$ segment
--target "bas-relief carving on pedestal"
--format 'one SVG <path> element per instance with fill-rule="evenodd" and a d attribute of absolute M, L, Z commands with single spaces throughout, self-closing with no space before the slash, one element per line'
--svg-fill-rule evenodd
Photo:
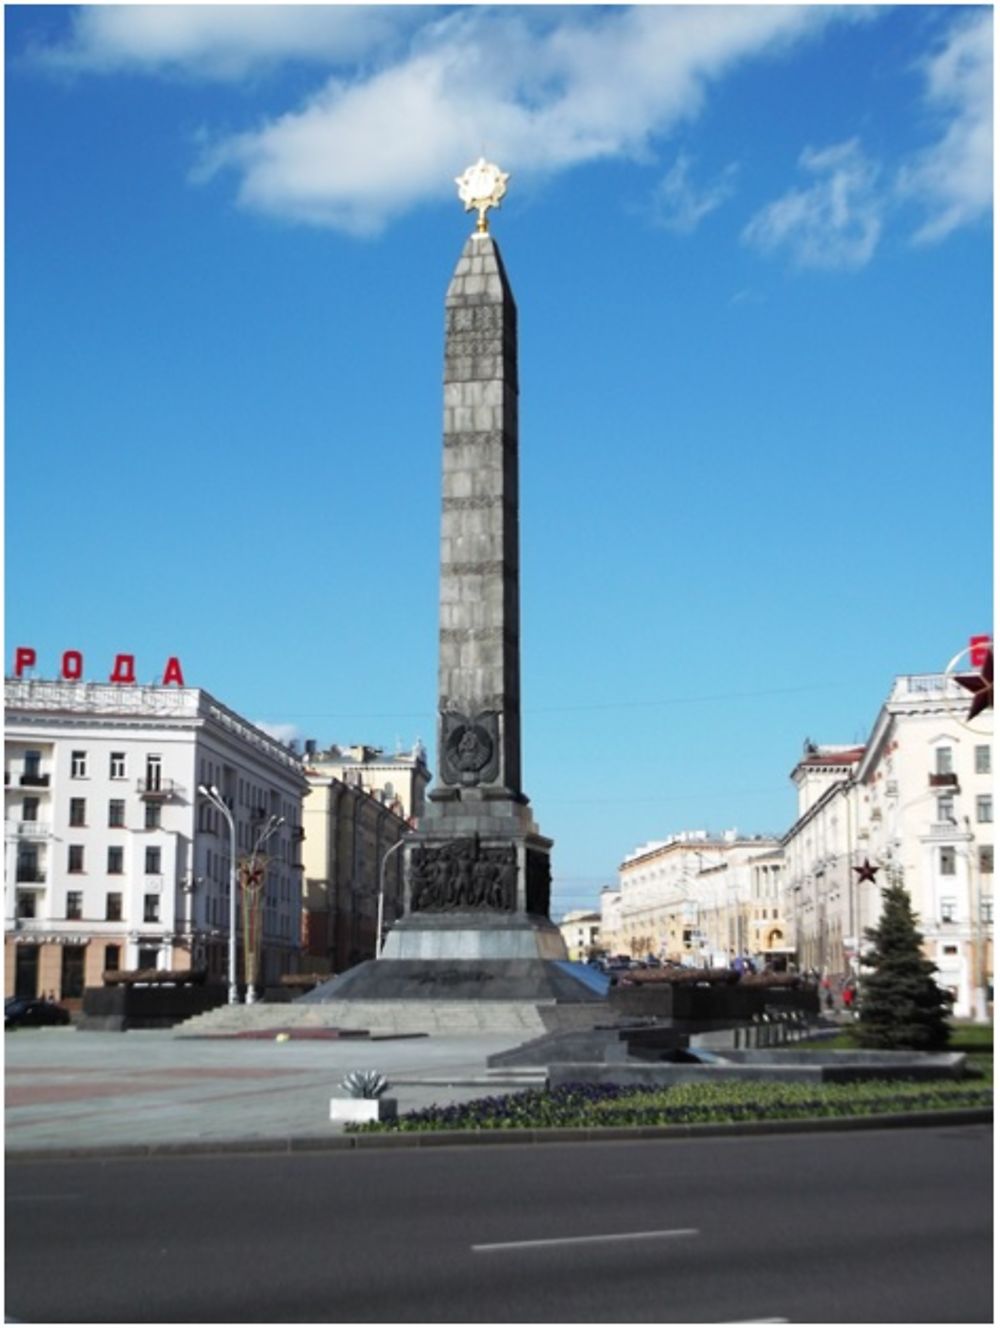
<path fill-rule="evenodd" d="M 410 912 L 421 912 L 463 909 L 486 909 L 496 911 L 512 911 L 516 910 L 517 852 L 514 844 L 485 847 L 477 835 L 440 844 L 414 847 L 410 860 Z"/>
<path fill-rule="evenodd" d="M 443 783 L 470 786 L 490 782 L 496 778 L 499 771 L 500 750 L 499 743 L 499 717 L 496 712 L 482 711 L 472 717 L 454 711 L 442 713 L 441 720 L 440 776 Z"/>

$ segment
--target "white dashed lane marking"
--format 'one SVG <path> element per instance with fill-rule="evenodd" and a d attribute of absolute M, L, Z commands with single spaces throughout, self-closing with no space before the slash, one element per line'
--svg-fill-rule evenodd
<path fill-rule="evenodd" d="M 554 1238 L 473 1245 L 471 1251 L 477 1253 L 488 1253 L 548 1247 L 675 1238 L 698 1236 L 698 1229 L 684 1228 L 661 1230 Z"/>

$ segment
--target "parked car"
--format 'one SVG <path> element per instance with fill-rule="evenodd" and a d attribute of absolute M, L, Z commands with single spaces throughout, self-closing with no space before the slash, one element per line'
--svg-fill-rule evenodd
<path fill-rule="evenodd" d="M 23 998 L 14 997 L 5 1000 L 5 1029 L 15 1029 L 19 1027 L 34 1027 L 70 1024 L 70 1013 L 57 1003 L 45 999 Z"/>

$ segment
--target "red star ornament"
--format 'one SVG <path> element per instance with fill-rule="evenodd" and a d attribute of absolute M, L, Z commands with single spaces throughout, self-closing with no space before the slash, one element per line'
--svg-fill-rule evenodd
<path fill-rule="evenodd" d="M 991 647 L 987 652 L 983 664 L 981 674 L 956 675 L 955 680 L 965 689 L 974 695 L 966 719 L 971 720 L 985 710 L 993 708 L 993 652 Z"/>
<path fill-rule="evenodd" d="M 874 884 L 879 867 L 872 865 L 866 857 L 862 866 L 854 866 L 853 869 L 858 875 L 858 885 L 864 881 L 870 881 Z"/>

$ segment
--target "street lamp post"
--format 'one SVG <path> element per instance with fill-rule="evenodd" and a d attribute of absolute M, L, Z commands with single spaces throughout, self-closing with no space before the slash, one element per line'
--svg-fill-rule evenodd
<path fill-rule="evenodd" d="M 384 913 L 385 877 L 386 865 L 390 855 L 401 847 L 406 841 L 407 836 L 403 835 L 395 844 L 391 845 L 382 858 L 380 866 L 375 945 L 375 957 L 380 958 L 383 946 L 382 933 Z"/>
<path fill-rule="evenodd" d="M 251 851 L 249 862 L 252 874 L 257 864 L 257 857 L 264 845 L 280 828 L 285 822 L 285 818 L 271 815 L 263 829 L 258 833 Z M 251 978 L 251 973 L 248 971 L 246 1001 L 247 1005 L 256 1003 L 257 995 L 255 983 Z M 256 964 L 254 963 L 251 969 L 254 980 L 256 977 Z M 262 888 L 266 896 L 266 878 Z"/>
<path fill-rule="evenodd" d="M 229 909 L 228 984 L 228 1003 L 232 1005 L 238 1003 L 237 964 L 237 888 L 236 833 L 234 820 L 230 810 L 216 786 L 198 785 L 198 792 L 217 810 L 222 814 L 228 825 L 230 836 Z"/>

